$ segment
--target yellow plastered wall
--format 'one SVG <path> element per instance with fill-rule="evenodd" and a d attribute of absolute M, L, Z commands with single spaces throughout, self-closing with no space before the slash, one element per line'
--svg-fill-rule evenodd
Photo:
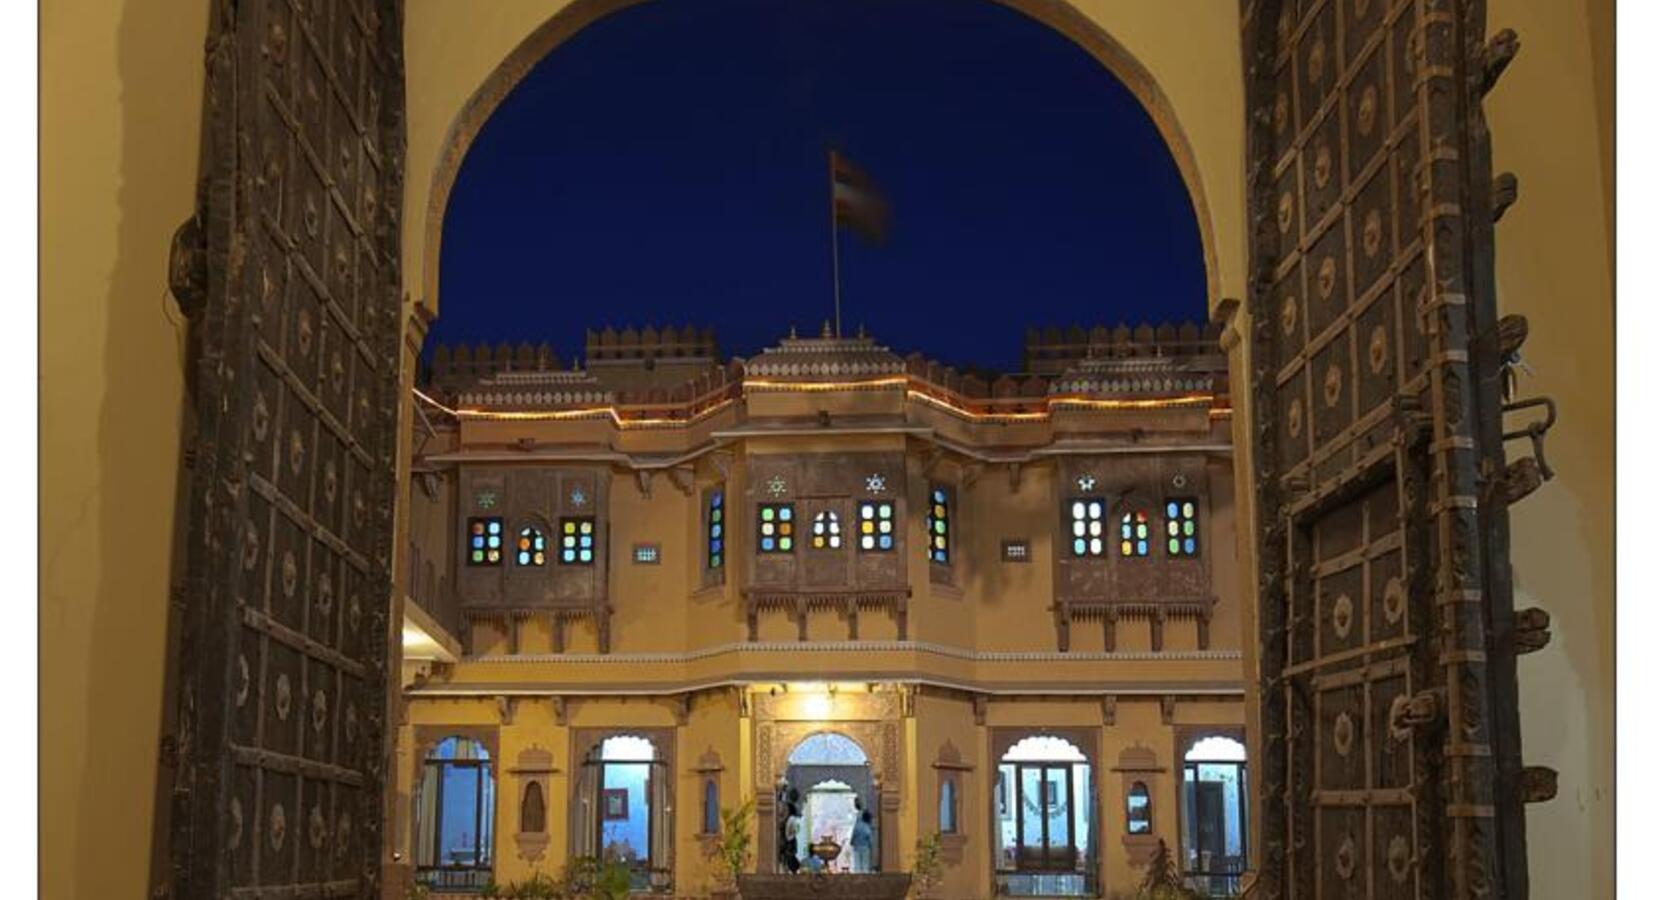
<path fill-rule="evenodd" d="M 1532 897 L 1610 897 L 1614 886 L 1614 381 L 1611 172 L 1603 170 L 1612 150 L 1612 41 L 1602 41 L 1604 18 L 1611 35 L 1613 4 L 1588 0 L 1489 0 L 1489 32 L 1511 27 L 1521 36 L 1522 50 L 1487 99 L 1495 171 L 1512 171 L 1520 178 L 1520 199 L 1497 225 L 1497 287 L 1501 312 L 1526 314 L 1532 331 L 1522 353 L 1535 372 L 1520 377 L 1520 394 L 1551 395 L 1560 405 L 1559 421 L 1546 440 L 1545 452 L 1558 477 L 1512 509 L 1512 541 L 1517 607 L 1539 606 L 1552 613 L 1552 645 L 1518 661 L 1525 762 L 1559 770 L 1559 794 L 1553 801 L 1527 808 Z M 1525 441 L 1507 447 L 1512 456 L 1529 454 Z"/>
<path fill-rule="evenodd" d="M 40 879 L 48 896 L 70 900 L 147 896 L 160 735 L 184 366 L 182 319 L 166 291 L 170 235 L 194 210 L 201 116 L 207 7 L 203 0 L 60 0 L 40 9 L 40 621 Z"/>

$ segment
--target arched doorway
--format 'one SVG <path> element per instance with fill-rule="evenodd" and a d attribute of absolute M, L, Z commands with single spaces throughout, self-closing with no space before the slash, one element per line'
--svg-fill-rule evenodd
<path fill-rule="evenodd" d="M 1094 841 L 1095 803 L 1091 761 L 1081 747 L 1064 737 L 1048 734 L 1031 734 L 1012 743 L 999 757 L 994 795 L 994 865 L 1000 893 L 1024 896 L 1086 896 L 1094 887 L 1096 878 Z"/>
<path fill-rule="evenodd" d="M 1247 869 L 1247 786 L 1246 751 L 1243 743 L 1229 736 L 1213 735 L 1197 739 L 1183 756 L 1180 796 L 1183 856 L 1182 867 L 1189 884 L 1215 897 L 1235 896 L 1239 892 L 1241 875 Z"/>
<path fill-rule="evenodd" d="M 858 742 L 838 732 L 818 732 L 802 739 L 788 755 L 785 779 L 778 789 L 778 807 L 784 812 L 776 818 L 780 824 L 778 862 L 785 866 L 785 853 L 792 852 L 799 861 L 809 860 L 811 843 L 830 838 L 843 849 L 837 858 L 825 862 L 824 869 L 835 872 L 872 872 L 880 870 L 876 831 L 877 787 L 867 755 Z M 855 823 L 864 818 L 870 832 L 864 850 L 854 845 Z M 801 824 L 790 842 L 785 832 L 790 804 L 796 808 Z"/>
<path fill-rule="evenodd" d="M 479 888 L 491 881 L 495 790 L 495 775 L 490 754 L 482 742 L 466 737 L 450 736 L 439 740 L 423 760 L 423 770 L 414 801 L 415 864 L 418 882 L 437 889 Z"/>
<path fill-rule="evenodd" d="M 666 759 L 650 737 L 633 734 L 611 734 L 598 741 L 585 756 L 576 786 L 571 837 L 575 854 L 622 864 L 630 871 L 634 891 L 669 885 L 671 876 L 670 803 L 671 786 Z"/>

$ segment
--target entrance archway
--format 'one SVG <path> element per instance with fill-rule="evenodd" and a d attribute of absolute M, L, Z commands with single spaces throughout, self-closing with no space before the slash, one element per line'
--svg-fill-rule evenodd
<path fill-rule="evenodd" d="M 1000 892 L 1022 896 L 1084 896 L 1094 890 L 1097 880 L 1095 842 L 1095 788 L 1092 760 L 1076 743 L 1055 734 L 1033 733 L 1015 741 L 998 758 L 993 802 L 994 870 Z"/>
<path fill-rule="evenodd" d="M 811 844 L 827 838 L 843 848 L 838 858 L 825 862 L 824 869 L 837 872 L 870 872 L 879 870 L 876 827 L 877 787 L 866 751 L 852 739 L 838 732 L 826 731 L 805 736 L 789 753 L 784 783 L 778 788 L 778 805 L 791 805 L 799 816 L 800 826 L 789 842 L 784 831 L 779 836 L 782 855 L 793 851 L 796 860 L 809 860 Z M 856 822 L 865 816 L 867 842 L 855 841 Z M 785 830 L 788 815 L 777 816 Z"/>

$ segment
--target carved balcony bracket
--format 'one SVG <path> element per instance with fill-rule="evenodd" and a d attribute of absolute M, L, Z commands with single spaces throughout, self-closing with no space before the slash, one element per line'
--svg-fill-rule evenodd
<path fill-rule="evenodd" d="M 1513 29 L 1507 28 L 1498 32 L 1488 41 L 1483 53 L 1483 66 L 1481 90 L 1484 95 L 1491 91 L 1503 73 L 1515 59 L 1521 46 L 1517 32 Z"/>
<path fill-rule="evenodd" d="M 1529 804 L 1549 801 L 1556 797 L 1558 790 L 1558 772 L 1553 768 L 1541 766 L 1527 766 L 1522 769 L 1520 782 L 1522 801 Z"/>
<path fill-rule="evenodd" d="M 517 698 L 512 696 L 497 696 L 496 702 L 500 725 L 513 725 L 517 704 Z"/>
<path fill-rule="evenodd" d="M 1113 694 L 1103 696 L 1102 705 L 1103 721 L 1105 726 L 1115 726 L 1117 719 L 1117 710 L 1118 698 Z"/>
<path fill-rule="evenodd" d="M 1503 172 L 1495 177 L 1492 184 L 1492 208 L 1491 213 L 1492 221 L 1498 222 L 1519 198 L 1519 180 L 1513 172 Z"/>
<path fill-rule="evenodd" d="M 199 215 L 195 214 L 186 219 L 173 234 L 169 256 L 168 287 L 186 318 L 196 319 L 205 303 L 208 286 L 208 255 L 205 235 Z"/>
<path fill-rule="evenodd" d="M 1547 646 L 1551 639 L 1550 624 L 1551 618 L 1548 612 L 1538 607 L 1529 607 L 1517 611 L 1515 615 L 1514 634 L 1515 653 L 1522 654 L 1534 652 Z"/>

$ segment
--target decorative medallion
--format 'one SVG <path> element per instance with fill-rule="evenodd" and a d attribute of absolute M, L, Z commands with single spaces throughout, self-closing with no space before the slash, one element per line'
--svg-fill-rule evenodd
<path fill-rule="evenodd" d="M 1389 843 L 1387 855 L 1387 867 L 1392 878 L 1398 883 L 1403 883 L 1407 880 L 1411 866 L 1411 851 L 1408 839 L 1404 835 L 1393 835 Z"/>
<path fill-rule="evenodd" d="M 326 822 L 319 803 L 313 806 L 308 818 L 308 835 L 310 846 L 314 849 L 319 849 L 325 840 L 326 832 Z"/>
<path fill-rule="evenodd" d="M 318 688 L 313 697 L 311 711 L 311 715 L 313 730 L 320 732 L 326 724 L 328 703 L 326 691 Z"/>
<path fill-rule="evenodd" d="M 1325 189 L 1330 180 L 1332 165 L 1332 156 L 1330 148 L 1326 143 L 1322 143 L 1317 148 L 1314 161 L 1313 174 L 1315 184 L 1318 189 Z"/>
<path fill-rule="evenodd" d="M 881 474 L 876 473 L 866 477 L 865 482 L 866 490 L 870 493 L 877 494 L 885 492 L 886 488 L 886 478 Z"/>
<path fill-rule="evenodd" d="M 1276 32 L 1278 44 L 1283 46 L 1288 43 L 1293 29 L 1292 4 L 1282 4 L 1280 13 L 1276 22 Z"/>
<path fill-rule="evenodd" d="M 260 555 L 261 543 L 257 523 L 248 522 L 244 538 L 243 561 L 244 570 L 253 571 L 257 566 Z"/>
<path fill-rule="evenodd" d="M 330 364 L 330 375 L 331 385 L 335 393 L 342 391 L 345 380 L 345 368 L 341 352 L 336 348 L 332 354 Z"/>
<path fill-rule="evenodd" d="M 296 559 L 292 551 L 284 551 L 281 567 L 281 588 L 284 595 L 289 598 L 293 597 L 296 592 L 298 575 Z"/>
<path fill-rule="evenodd" d="M 1394 625 L 1400 621 L 1405 611 L 1406 596 L 1401 579 L 1397 577 L 1392 577 L 1386 582 L 1382 601 L 1383 609 L 1387 623 Z"/>
<path fill-rule="evenodd" d="M 1301 399 L 1294 397 L 1290 403 L 1288 413 L 1288 431 L 1290 436 L 1296 438 L 1301 434 L 1303 412 Z"/>
<path fill-rule="evenodd" d="M 270 416 L 269 405 L 263 392 L 259 391 L 256 397 L 252 415 L 252 429 L 255 440 L 261 443 L 267 438 Z"/>
<path fill-rule="evenodd" d="M 286 833 L 286 819 L 284 807 L 281 803 L 277 802 L 272 807 L 270 812 L 269 837 L 271 847 L 275 852 L 280 852 L 284 846 Z"/>
<path fill-rule="evenodd" d="M 359 489 L 353 492 L 351 503 L 351 514 L 354 525 L 358 527 L 362 526 L 365 520 L 365 512 L 366 508 L 365 499 Z"/>
<path fill-rule="evenodd" d="M 1283 302 L 1280 314 L 1283 335 L 1290 337 L 1294 335 L 1298 318 L 1298 303 L 1296 297 L 1289 297 Z"/>
<path fill-rule="evenodd" d="M 1370 5 L 1370 0 L 1354 0 L 1354 13 L 1357 18 L 1364 17 Z"/>
<path fill-rule="evenodd" d="M 348 851 L 351 837 L 352 820 L 348 810 L 339 813 L 336 829 L 335 854 L 341 857 Z"/>
<path fill-rule="evenodd" d="M 498 503 L 498 497 L 496 492 L 492 490 L 484 490 L 476 493 L 474 500 L 476 507 L 482 510 L 489 510 L 495 508 Z"/>
<path fill-rule="evenodd" d="M 233 795 L 230 802 L 230 831 L 227 844 L 229 850 L 233 852 L 239 849 L 244 828 L 244 814 L 242 805 L 239 797 Z"/>
<path fill-rule="evenodd" d="M 274 702 L 275 708 L 279 721 L 285 721 L 290 713 L 292 698 L 292 692 L 290 679 L 286 673 L 280 673 L 277 678 Z"/>
<path fill-rule="evenodd" d="M 324 571 L 319 576 L 316 595 L 316 605 L 318 609 L 324 616 L 330 613 L 334 596 L 333 584 L 330 573 Z"/>
<path fill-rule="evenodd" d="M 301 357 L 308 357 L 312 346 L 314 329 L 308 309 L 301 309 L 298 314 L 297 335 L 297 346 Z"/>
<path fill-rule="evenodd" d="M 1383 239 L 1382 214 L 1378 208 L 1370 209 L 1364 219 L 1362 238 L 1362 248 L 1366 257 L 1370 259 L 1377 256 L 1382 249 Z"/>
<path fill-rule="evenodd" d="M 235 700 L 237 709 L 244 707 L 250 693 L 250 664 L 245 654 L 239 654 L 237 662 L 238 674 L 238 688 Z"/>
<path fill-rule="evenodd" d="M 344 735 L 347 746 L 354 744 L 358 727 L 356 710 L 353 702 L 347 702 L 344 714 Z"/>
<path fill-rule="evenodd" d="M 322 487 L 325 500 L 330 506 L 337 498 L 338 483 L 337 464 L 331 459 L 324 464 L 323 473 L 323 483 Z"/>
<path fill-rule="evenodd" d="M 1353 603 L 1348 594 L 1340 594 L 1335 601 L 1332 610 L 1332 623 L 1336 636 L 1341 639 L 1348 638 L 1353 622 Z"/>
<path fill-rule="evenodd" d="M 1336 406 L 1341 396 L 1342 380 L 1341 367 L 1332 364 L 1325 373 L 1323 387 L 1325 404 L 1329 407 Z"/>
<path fill-rule="evenodd" d="M 1078 489 L 1082 492 L 1090 492 L 1094 490 L 1096 484 L 1096 480 L 1094 476 L 1088 473 L 1078 477 L 1076 481 Z"/>
<path fill-rule="evenodd" d="M 1368 350 L 1368 360 L 1371 373 L 1375 375 L 1383 375 L 1387 364 L 1387 330 L 1381 326 L 1374 329 L 1369 339 Z"/>
<path fill-rule="evenodd" d="M 1181 489 L 1185 487 L 1187 483 L 1187 477 L 1180 473 L 1179 473 L 1172 476 L 1171 482 L 1174 488 Z"/>
<path fill-rule="evenodd" d="M 1340 712 L 1335 720 L 1333 732 L 1334 749 L 1340 757 L 1347 757 L 1353 748 L 1354 736 L 1354 727 L 1353 720 L 1347 712 Z"/>
<path fill-rule="evenodd" d="M 1277 135 L 1285 135 L 1289 124 L 1290 110 L 1288 94 L 1284 90 L 1277 94 L 1273 114 L 1273 124 Z"/>
<path fill-rule="evenodd" d="M 786 481 L 778 474 L 771 477 L 767 483 L 767 489 L 770 495 L 777 497 L 785 495 L 788 489 Z"/>
<path fill-rule="evenodd" d="M 305 446 L 304 439 L 299 430 L 295 429 L 290 433 L 289 452 L 289 465 L 293 474 L 298 475 L 302 470 L 305 454 Z"/>
<path fill-rule="evenodd" d="M 349 604 L 346 617 L 346 624 L 352 633 L 356 632 L 359 627 L 361 615 L 360 601 L 357 595 L 352 594 Z"/>
<path fill-rule="evenodd" d="M 572 506 L 576 508 L 584 508 L 587 504 L 589 499 L 583 487 L 577 486 L 570 491 L 569 497 L 569 501 Z"/>
<path fill-rule="evenodd" d="M 1327 300 L 1332 297 L 1337 281 L 1337 265 L 1333 255 L 1328 255 L 1321 260 L 1317 275 L 1317 289 L 1322 300 Z"/>
<path fill-rule="evenodd" d="M 1336 871 L 1341 878 L 1347 881 L 1353 877 L 1356 867 L 1356 857 L 1357 849 L 1352 836 L 1346 835 L 1336 851 L 1335 862 Z"/>
<path fill-rule="evenodd" d="M 1377 88 L 1373 85 L 1368 85 L 1362 92 L 1358 102 L 1357 113 L 1357 127 L 1360 135 L 1366 136 L 1371 133 L 1376 122 L 1376 117 L 1378 102 Z"/>
<path fill-rule="evenodd" d="M 1307 72 L 1310 82 L 1318 85 L 1321 81 L 1324 70 L 1326 55 L 1326 45 L 1324 35 L 1318 33 L 1310 51 L 1307 62 Z"/>
<path fill-rule="evenodd" d="M 1277 213 L 1277 223 L 1279 231 L 1284 235 L 1290 230 L 1293 221 L 1295 200 L 1291 191 L 1282 194 L 1278 202 Z"/>

